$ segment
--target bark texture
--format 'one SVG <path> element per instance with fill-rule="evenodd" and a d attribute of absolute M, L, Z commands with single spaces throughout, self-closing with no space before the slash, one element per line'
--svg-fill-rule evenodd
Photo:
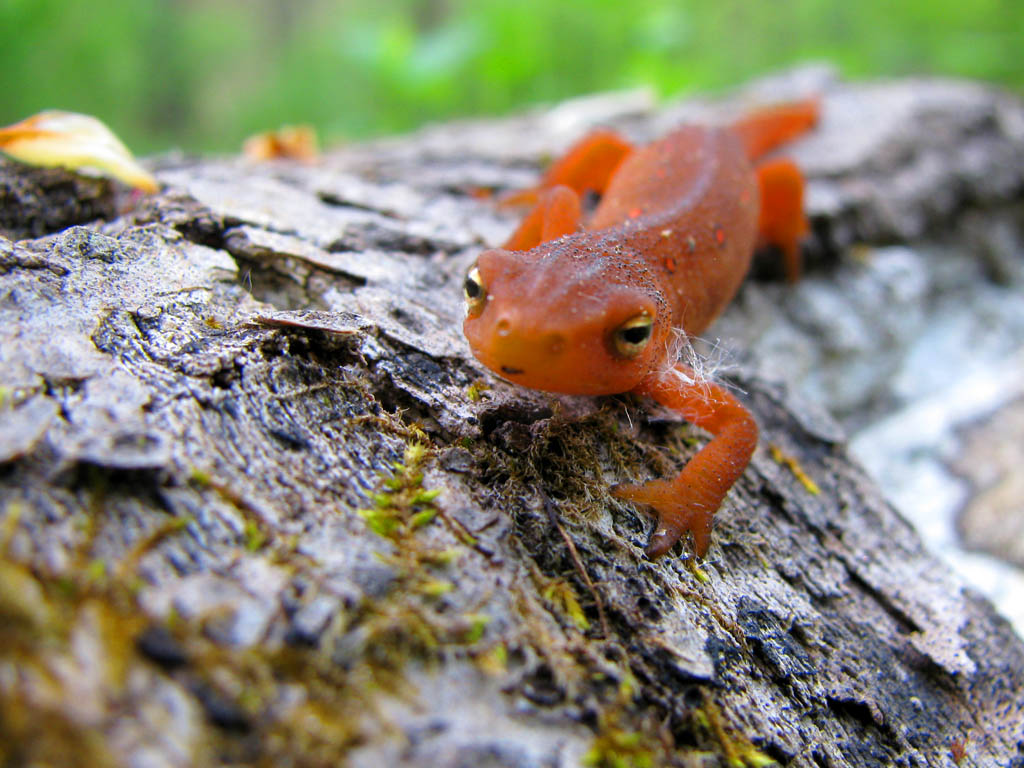
<path fill-rule="evenodd" d="M 109 187 L 93 222 L 70 227 L 91 203 L 52 192 L 53 172 L 0 166 L 0 182 L 23 192 L 4 198 L 0 264 L 0 754 L 4 764 L 175 766 L 214 764 L 294 765 L 569 766 L 579 765 L 1024 766 L 1024 646 L 1005 620 L 934 557 L 846 453 L 843 429 L 821 410 L 766 375 L 753 352 L 726 378 L 742 389 L 763 430 L 754 460 L 719 512 L 709 558 L 696 564 L 680 549 L 654 564 L 642 556 L 651 521 L 609 495 L 612 483 L 672 472 L 706 436 L 629 398 L 564 398 L 515 388 L 494 378 L 472 359 L 461 336 L 461 278 L 483 246 L 500 241 L 516 219 L 472 191 L 529 185 L 540 162 L 595 124 L 613 124 L 643 141 L 684 119 L 721 119 L 748 106 L 754 94 L 773 101 L 817 89 L 826 99 L 823 125 L 792 152 L 811 174 L 812 280 L 826 280 L 848 261 L 852 245 L 951 237 L 966 220 L 1016 238 L 1024 176 L 1024 111 L 1019 103 L 977 85 L 931 81 L 846 86 L 812 70 L 760 85 L 726 102 L 654 106 L 641 93 L 582 100 L 519 118 L 438 126 L 413 136 L 340 150 L 315 167 L 224 160 L 162 160 L 156 172 L 166 189 L 118 215 Z M 763 282 L 745 290 L 736 312 L 748 312 L 755 297 L 782 287 Z M 1012 274 L 1019 251 L 1000 261 Z"/>

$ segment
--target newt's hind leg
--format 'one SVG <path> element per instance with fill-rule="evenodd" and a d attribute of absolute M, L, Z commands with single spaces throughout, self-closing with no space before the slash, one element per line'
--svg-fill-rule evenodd
<path fill-rule="evenodd" d="M 805 100 L 780 104 L 756 110 L 735 122 L 731 127 L 740 137 L 750 160 L 756 160 L 777 147 L 795 138 L 811 129 L 819 119 L 821 108 L 820 99 L 810 98 Z"/>
<path fill-rule="evenodd" d="M 675 478 L 654 480 L 641 485 L 622 484 L 615 487 L 612 492 L 618 498 L 652 507 L 658 515 L 658 524 L 645 551 L 653 559 L 662 556 L 688 531 L 692 534 L 696 554 L 703 557 L 709 546 L 713 517 L 727 493 L 749 463 L 757 442 L 758 428 L 751 413 L 723 388 L 711 383 L 691 381 L 692 371 L 682 366 L 649 378 L 633 391 L 649 396 L 712 434 L 714 438 L 693 457 Z"/>
<path fill-rule="evenodd" d="M 810 229 L 803 209 L 804 187 L 804 178 L 795 163 L 787 157 L 763 161 L 756 169 L 760 188 L 761 206 L 759 220 L 759 239 L 762 245 L 775 245 L 782 251 L 787 280 L 792 283 L 799 279 L 802 267 L 800 249 L 800 242 Z"/>

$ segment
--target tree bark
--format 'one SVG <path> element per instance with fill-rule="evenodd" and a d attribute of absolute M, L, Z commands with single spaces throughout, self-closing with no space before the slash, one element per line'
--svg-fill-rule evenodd
<path fill-rule="evenodd" d="M 744 357 L 728 376 L 758 418 L 762 435 L 752 463 L 719 511 L 708 559 L 696 563 L 682 546 L 655 563 L 642 555 L 651 520 L 608 494 L 612 484 L 668 473 L 707 437 L 631 398 L 562 398 L 504 384 L 474 361 L 461 336 L 461 281 L 480 249 L 501 240 L 516 219 L 473 191 L 527 186 L 541 162 L 594 124 L 612 124 L 643 141 L 686 118 L 721 119 L 745 107 L 745 99 L 655 107 L 634 94 L 577 101 L 521 117 L 438 126 L 408 137 L 341 149 L 313 167 L 223 159 L 159 161 L 163 192 L 139 201 L 107 191 L 105 218 L 80 225 L 80 206 L 46 198 L 53 172 L 0 165 L 0 182 L 32 185 L 51 206 L 47 235 L 23 225 L 28 197 L 7 197 L 2 223 L 13 239 L 0 239 L 0 511 L 0 755 L 5 764 L 188 766 L 201 764 L 511 766 L 629 765 L 1024 766 L 1024 646 L 1005 620 L 934 558 L 848 455 L 841 426 Z M 811 176 L 812 279 L 827 280 L 857 243 L 915 243 L 972 217 L 1018 216 L 1024 180 L 1024 108 L 1004 95 L 971 84 L 923 81 L 852 85 L 806 71 L 749 91 L 773 101 L 817 89 L 824 97 L 825 119 L 815 134 L 791 150 Z"/>

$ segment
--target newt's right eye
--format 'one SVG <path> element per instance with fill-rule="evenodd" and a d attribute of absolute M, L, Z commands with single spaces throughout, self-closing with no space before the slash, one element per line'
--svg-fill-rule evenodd
<path fill-rule="evenodd" d="M 466 314 L 470 316 L 480 315 L 486 303 L 487 297 L 487 293 L 481 277 L 478 268 L 474 266 L 467 275 L 464 284 L 464 294 L 466 305 Z"/>

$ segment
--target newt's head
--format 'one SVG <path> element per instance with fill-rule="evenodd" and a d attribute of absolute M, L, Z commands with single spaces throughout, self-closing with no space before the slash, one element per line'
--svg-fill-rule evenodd
<path fill-rule="evenodd" d="M 595 395 L 628 392 L 664 363 L 672 322 L 657 278 L 638 256 L 616 248 L 587 248 L 579 236 L 568 236 L 523 252 L 494 249 L 483 253 L 465 280 L 466 313 L 464 331 L 475 357 L 507 380 L 533 388 L 561 393 Z"/>

